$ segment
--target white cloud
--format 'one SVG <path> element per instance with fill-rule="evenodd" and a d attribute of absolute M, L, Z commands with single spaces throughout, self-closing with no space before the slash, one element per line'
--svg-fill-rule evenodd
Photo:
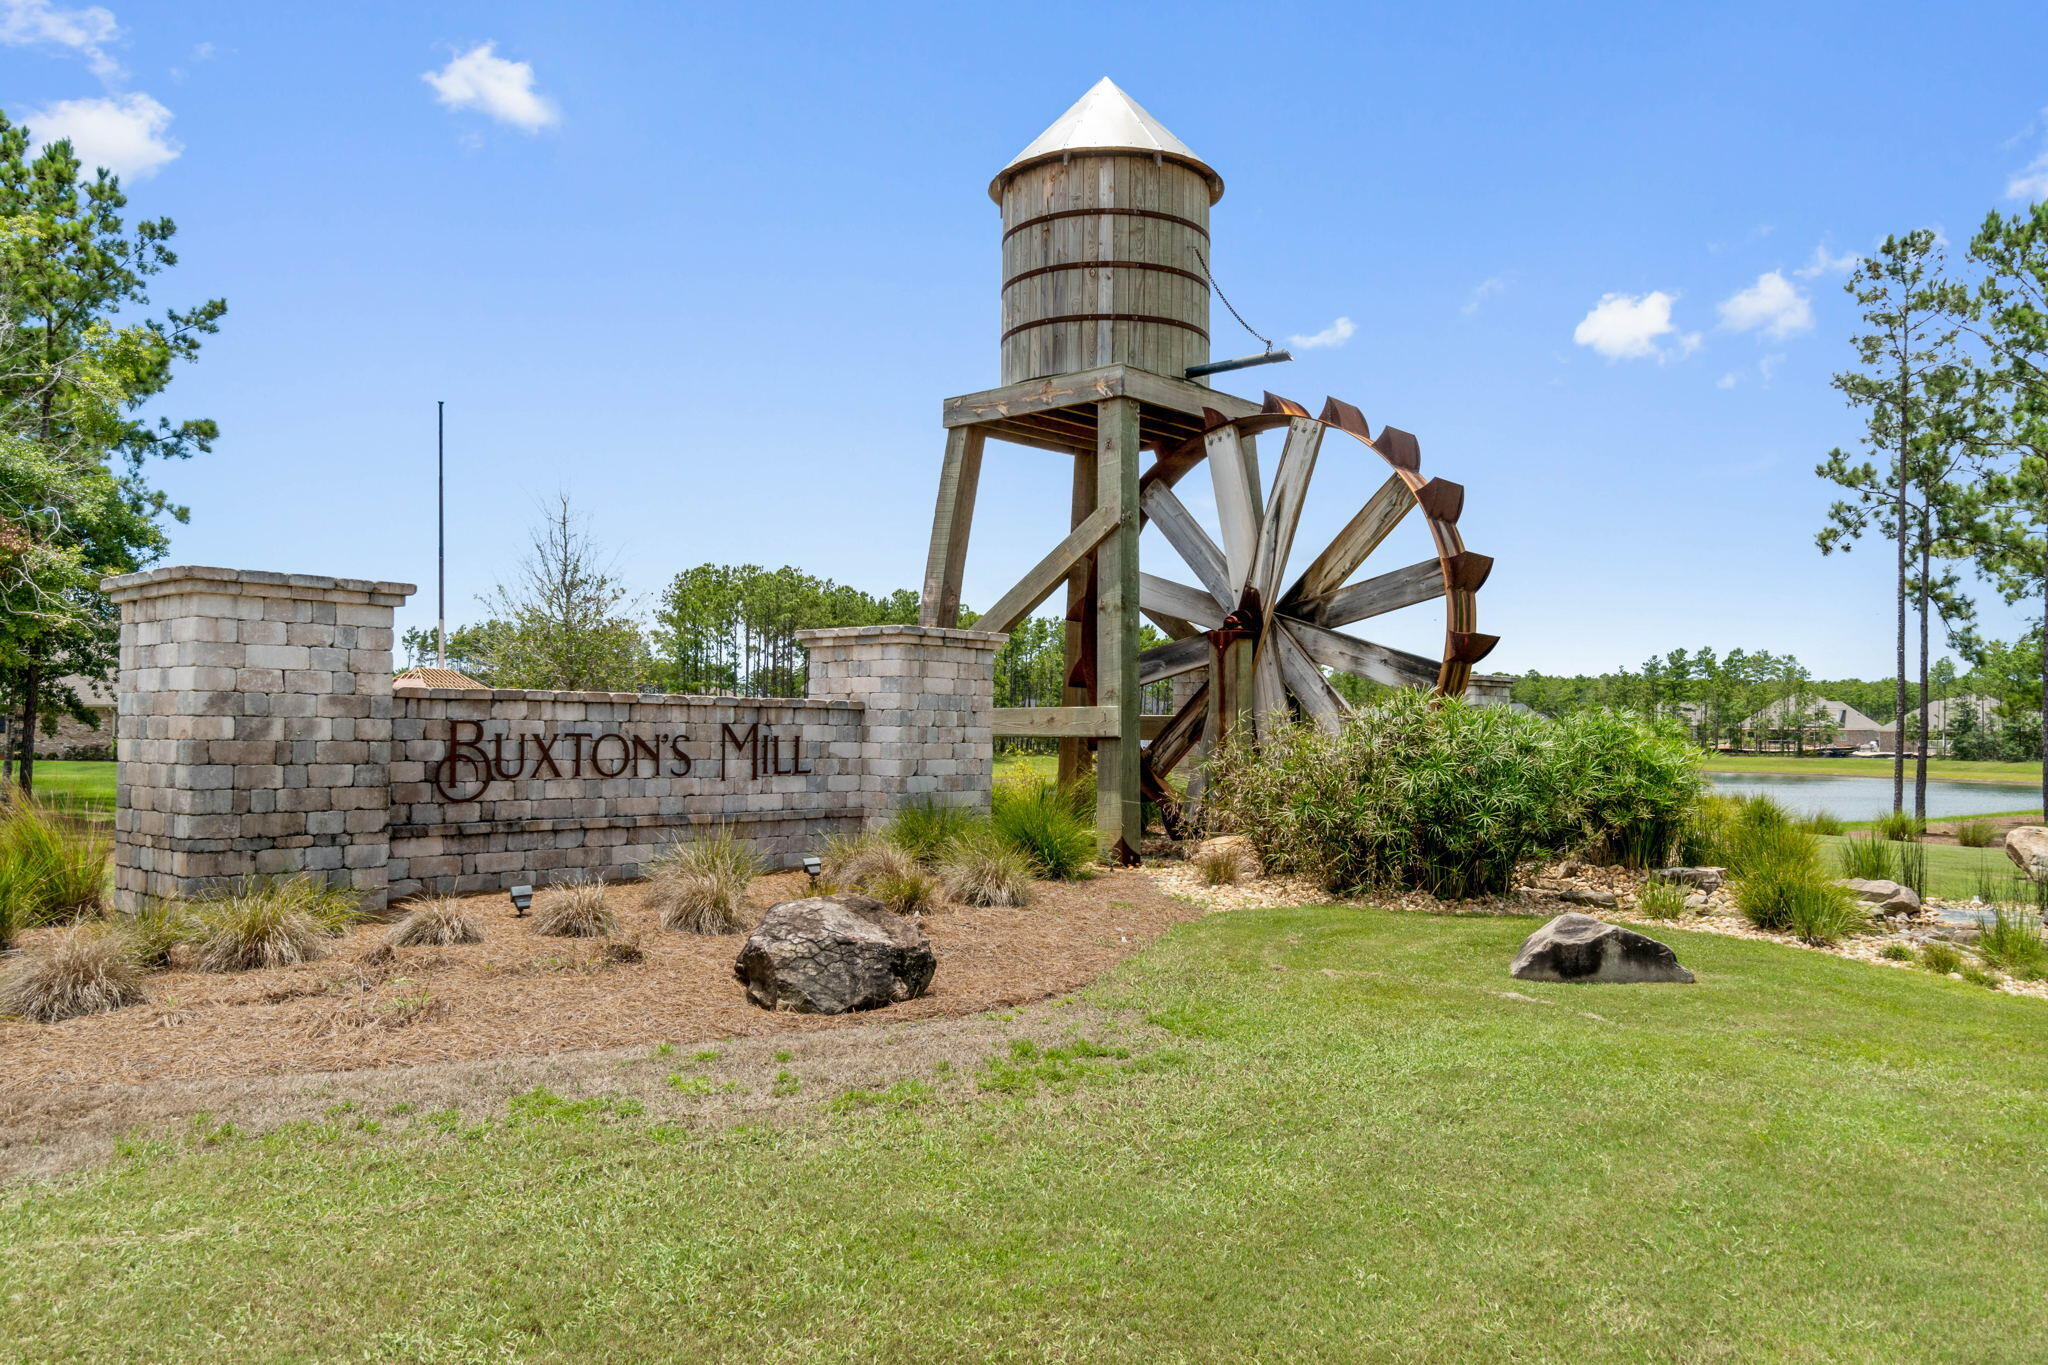
<path fill-rule="evenodd" d="M 534 89 L 534 70 L 530 63 L 509 61 L 494 55 L 495 42 L 485 42 L 452 58 L 441 71 L 423 73 L 422 79 L 432 86 L 440 103 L 451 109 L 473 109 L 528 132 L 535 132 L 559 121 L 559 113 L 553 103 Z"/>
<path fill-rule="evenodd" d="M 203 41 L 196 44 L 192 50 L 191 56 L 194 61 L 204 62 L 212 59 L 216 54 L 215 44 L 209 41 Z"/>
<path fill-rule="evenodd" d="M 108 80 L 121 74 L 121 67 L 103 49 L 121 36 L 121 30 L 111 11 L 96 5 L 72 10 L 58 7 L 45 0 L 0 0 L 0 44 L 15 46 L 51 45 L 70 49 L 86 59 L 93 73 Z"/>
<path fill-rule="evenodd" d="M 1356 325 L 1347 317 L 1337 317 L 1330 326 L 1312 335 L 1294 335 L 1289 338 L 1290 347 L 1300 349 L 1331 348 L 1343 345 L 1356 333 Z"/>
<path fill-rule="evenodd" d="M 1810 300 L 1779 271 L 1770 271 L 1758 277 L 1754 284 L 1738 292 L 1718 305 L 1722 326 L 1731 330 L 1746 332 L 1761 328 L 1772 339 L 1781 339 L 1813 329 L 1814 321 Z"/>
<path fill-rule="evenodd" d="M 1760 358 L 1758 365 L 1759 374 L 1764 387 L 1769 388 L 1777 370 L 1786 358 L 1783 354 L 1769 354 Z"/>
<path fill-rule="evenodd" d="M 182 153 L 182 145 L 167 136 L 173 113 L 147 94 L 135 93 L 126 95 L 63 101 L 26 113 L 21 120 L 34 134 L 39 146 L 69 138 L 76 156 L 86 168 L 103 167 L 123 177 L 138 179 L 147 177 Z"/>
<path fill-rule="evenodd" d="M 1504 291 L 1509 284 L 1505 276 L 1493 276 L 1482 281 L 1472 289 L 1468 298 L 1461 308 L 1462 313 L 1469 316 L 1477 313 L 1488 299 Z"/>
<path fill-rule="evenodd" d="M 1698 348 L 1701 339 L 1697 332 L 1676 337 L 1676 354 L 1659 347 L 1657 339 L 1677 332 L 1670 315 L 1676 296 L 1659 290 L 1638 297 L 1621 293 L 1607 293 L 1574 328 L 1573 339 L 1578 345 L 1587 346 L 1611 360 L 1657 357 L 1661 360 L 1684 357 Z"/>
<path fill-rule="evenodd" d="M 1794 269 L 1792 274 L 1801 279 L 1814 279 L 1826 274 L 1847 272 L 1855 267 L 1862 258 L 1854 252 L 1846 252 L 1840 255 L 1830 254 L 1824 242 L 1817 245 L 1808 264 Z"/>
<path fill-rule="evenodd" d="M 2044 151 L 2023 169 L 2013 174 L 2007 184 L 2006 193 L 2009 198 L 2031 201 L 2048 200 L 2048 151 Z"/>
<path fill-rule="evenodd" d="M 1716 382 L 1716 387 L 1723 390 L 1735 388 L 1739 382 L 1739 376 L 1733 371 L 1722 375 Z"/>

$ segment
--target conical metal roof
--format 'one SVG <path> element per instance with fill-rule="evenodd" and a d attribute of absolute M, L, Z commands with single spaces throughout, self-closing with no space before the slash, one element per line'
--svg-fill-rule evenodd
<path fill-rule="evenodd" d="M 1000 201 L 1000 187 L 1011 175 L 1029 165 L 1081 151 L 1133 151 L 1151 153 L 1185 164 L 1201 173 L 1210 182 L 1212 203 L 1221 197 L 1224 185 L 1219 174 L 1106 76 L 1003 168 L 991 183 L 990 196 Z"/>

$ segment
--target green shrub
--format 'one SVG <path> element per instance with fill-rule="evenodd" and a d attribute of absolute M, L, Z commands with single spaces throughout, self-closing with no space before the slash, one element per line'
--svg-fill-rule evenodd
<path fill-rule="evenodd" d="M 1960 950 L 1950 943 L 1937 940 L 1924 944 L 1919 954 L 1919 965 L 1932 973 L 1945 976 L 1961 971 L 1965 965 L 1966 959 Z"/>
<path fill-rule="evenodd" d="M 947 896 L 964 904 L 983 907 L 1013 907 L 1027 905 L 1031 899 L 1033 865 L 1024 854 L 995 835 L 992 830 L 983 829 L 952 841 L 939 863 L 938 871 Z"/>
<path fill-rule="evenodd" d="M 0 944 L 11 940 L 12 929 L 77 919 L 101 908 L 109 881 L 110 838 L 92 823 L 71 818 L 47 805 L 0 787 Z"/>
<path fill-rule="evenodd" d="M 1866 906 L 1853 894 L 1823 875 L 1798 888 L 1786 906 L 1786 926 L 1788 931 L 1805 943 L 1830 947 L 1848 936 L 1867 931 L 1870 926 L 1870 915 Z"/>
<path fill-rule="evenodd" d="M 1916 841 L 1924 832 L 1924 824 L 1910 813 L 1903 811 L 1893 811 L 1874 822 L 1873 829 L 1878 837 L 1898 842 Z"/>
<path fill-rule="evenodd" d="M 1893 941 L 1885 943 L 1879 950 L 1879 956 L 1887 960 L 1905 962 L 1915 961 L 1916 954 L 1911 946 L 1903 942 Z"/>
<path fill-rule="evenodd" d="M 321 940 L 340 931 L 357 915 L 352 894 L 303 877 L 290 879 L 250 878 L 239 889 L 192 903 L 190 914 L 197 946 L 196 967 L 204 972 L 230 972 L 291 965 L 324 957 L 326 949 Z"/>
<path fill-rule="evenodd" d="M 1741 805 L 1740 799 L 1731 796 L 1708 794 L 1696 803 L 1681 826 L 1676 851 L 1677 862 L 1689 866 L 1727 866 L 1729 837 Z"/>
<path fill-rule="evenodd" d="M 120 935 L 99 924 L 76 926 L 19 953 L 0 976 L 0 1014 L 16 1015 L 47 1024 L 138 1003 L 146 998 L 140 973 Z"/>
<path fill-rule="evenodd" d="M 1663 920 L 1677 919 L 1684 914 L 1688 888 L 1674 882 L 1655 880 L 1644 882 L 1637 890 L 1637 911 L 1645 917 Z"/>
<path fill-rule="evenodd" d="M 1737 878 L 1749 872 L 1791 863 L 1816 863 L 1819 846 L 1817 838 L 1798 824 L 1785 809 L 1767 797 L 1747 797 L 1738 804 L 1725 834 L 1723 865 Z"/>
<path fill-rule="evenodd" d="M 763 860 L 753 846 L 728 827 L 721 827 L 702 840 L 675 842 L 648 863 L 647 901 L 659 914 L 663 928 L 703 934 L 735 933 L 748 928 L 754 916 L 748 898 L 753 880 L 764 870 Z"/>
<path fill-rule="evenodd" d="M 1836 848 L 1840 871 L 1844 877 L 1872 880 L 1895 880 L 1895 862 L 1892 844 L 1881 839 L 1851 836 Z"/>
<path fill-rule="evenodd" d="M 1808 816 L 1803 823 L 1805 828 L 1814 834 L 1831 836 L 1843 834 L 1845 827 L 1844 822 L 1838 817 L 1829 812 L 1821 811 Z"/>
<path fill-rule="evenodd" d="M 1969 819 L 1956 822 L 1953 828 L 1957 843 L 1962 847 L 1985 848 L 1990 846 L 1997 837 L 1996 823 L 1987 819 Z"/>
<path fill-rule="evenodd" d="M 1312 875 L 1327 889 L 1404 886 L 1458 899 L 1507 891 L 1519 862 L 1583 849 L 1631 863 L 1659 862 L 1679 843 L 1702 792 L 1694 750 L 1674 732 L 1605 712 L 1579 713 L 1562 721 L 1403 690 L 1361 710 L 1332 734 L 1312 724 L 1277 725 L 1256 742 L 1241 729 L 1210 758 L 1208 800 L 1212 826 L 1248 835 L 1267 870 Z"/>
<path fill-rule="evenodd" d="M 394 947 L 419 946 L 444 946 L 479 943 L 482 939 L 481 931 L 464 911 L 460 902 L 448 897 L 435 897 L 415 904 L 388 932 L 385 940 Z"/>
<path fill-rule="evenodd" d="M 1081 814 L 1079 794 L 1042 781 L 1028 784 L 1006 784 L 995 790 L 990 824 L 997 836 L 1029 859 L 1037 875 L 1051 880 L 1070 880 L 1089 876 L 1096 854 L 1096 836 L 1092 823 Z"/>
<path fill-rule="evenodd" d="M 609 887 L 599 879 L 569 883 L 543 892 L 533 916 L 532 931 L 535 935 L 589 938 L 607 937 L 616 929 L 616 919 L 609 905 Z"/>
<path fill-rule="evenodd" d="M 986 822 L 980 812 L 960 807 L 939 805 L 927 799 L 908 804 L 895 812 L 885 829 L 887 839 L 927 866 L 937 864 L 951 845 Z"/>
<path fill-rule="evenodd" d="M 1966 964 L 1960 970 L 1960 975 L 1964 981 L 1990 989 L 1996 989 L 2004 978 L 1996 972 L 1974 964 Z"/>
<path fill-rule="evenodd" d="M 909 871 L 875 877 L 864 890 L 887 909 L 899 914 L 923 914 L 931 912 L 937 906 L 940 888 L 935 878 L 920 866 L 913 866 Z"/>
<path fill-rule="evenodd" d="M 1982 925 L 1976 948 L 1986 963 L 2003 970 L 2019 980 L 2036 980 L 2048 974 L 2048 941 L 2044 941 L 2041 922 L 2030 910 L 2010 909 L 2001 906 L 1995 910 L 1993 920 Z"/>

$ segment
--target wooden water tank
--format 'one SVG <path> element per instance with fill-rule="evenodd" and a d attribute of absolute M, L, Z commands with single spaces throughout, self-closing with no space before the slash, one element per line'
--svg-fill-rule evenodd
<path fill-rule="evenodd" d="M 990 188 L 1002 210 L 1002 382 L 1006 384 L 1123 363 L 1173 377 L 1209 358 L 1208 222 L 1210 205 L 1222 194 L 1219 176 L 1106 79 L 1005 169 Z"/>

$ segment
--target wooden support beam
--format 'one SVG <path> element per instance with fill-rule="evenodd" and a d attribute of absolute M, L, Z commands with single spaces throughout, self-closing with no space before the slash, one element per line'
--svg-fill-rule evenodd
<path fill-rule="evenodd" d="M 1437 683 L 1441 662 L 1359 639 L 1299 620 L 1292 620 L 1285 623 L 1305 652 L 1317 663 L 1338 671 L 1353 673 L 1387 685 L 1432 687 Z"/>
<path fill-rule="evenodd" d="M 1289 613 L 1315 625 L 1333 628 L 1441 597 L 1446 592 L 1444 563 L 1433 556 L 1415 564 L 1380 575 L 1315 598 L 1309 598 L 1290 604 Z"/>
<path fill-rule="evenodd" d="M 998 737 L 1059 738 L 1084 738 L 1113 737 L 1118 734 L 1119 714 L 1115 707 L 1097 706 L 1021 707 L 994 708 L 991 732 Z"/>
<path fill-rule="evenodd" d="M 1232 418 L 1256 415 L 1259 405 L 1188 380 L 1117 364 L 1045 379 L 1037 379 L 945 400 L 942 420 L 948 428 L 1084 405 L 1123 396 L 1198 419 L 1205 408 L 1213 408 Z"/>
<path fill-rule="evenodd" d="M 1196 634 L 1144 650 L 1138 656 L 1138 679 L 1141 687 L 1175 676 L 1207 667 L 1211 656 L 1211 647 L 1207 636 Z"/>
<path fill-rule="evenodd" d="M 1329 544 L 1282 599 L 1282 605 L 1301 599 L 1327 595 L 1342 586 L 1415 504 L 1415 496 L 1402 476 L 1397 473 L 1386 481 Z"/>
<path fill-rule="evenodd" d="M 1092 554 L 1079 561 L 1066 580 L 1065 596 L 1063 702 L 1069 706 L 1092 706 L 1096 699 L 1094 560 Z M 1097 486 L 1096 459 L 1093 443 L 1073 455 L 1070 502 L 1070 525 L 1079 527 L 1096 508 Z M 1057 782 L 1062 789 L 1070 789 L 1091 773 L 1094 762 L 1093 739 L 1083 737 L 1062 738 L 1058 743 Z"/>
<path fill-rule="evenodd" d="M 1234 582 L 1230 579 L 1223 553 L 1168 485 L 1162 482 L 1153 484 L 1143 490 L 1141 501 L 1143 513 L 1194 572 L 1201 583 L 1218 602 L 1234 606 L 1241 593 L 1242 579 Z"/>
<path fill-rule="evenodd" d="M 1139 729 L 1140 692 L 1138 654 L 1140 593 L 1139 542 L 1140 409 L 1137 397 L 1115 397 L 1097 404 L 1097 512 L 1093 516 L 1113 515 L 1112 525 L 1096 553 L 1097 703 L 1119 713 L 1117 737 L 1097 739 L 1097 824 L 1099 848 L 1108 860 L 1123 865 L 1136 864 L 1143 833 Z"/>
<path fill-rule="evenodd" d="M 1149 574 L 1140 573 L 1140 606 L 1147 612 L 1157 611 L 1186 621 L 1203 629 L 1214 629 L 1220 626 L 1227 612 L 1223 605 L 1202 589 Z"/>
<path fill-rule="evenodd" d="M 1103 506 L 1094 511 L 1035 566 L 976 622 L 976 630 L 1007 632 L 1039 605 L 1072 570 L 1079 561 L 1120 528 L 1115 507 Z"/>
<path fill-rule="evenodd" d="M 1203 684 L 1173 716 L 1157 718 L 1163 722 L 1148 751 L 1154 772 L 1162 778 L 1193 750 L 1204 730 L 1208 711 L 1207 685 Z"/>
<path fill-rule="evenodd" d="M 1269 503 L 1262 521 L 1250 581 L 1261 602 L 1270 605 L 1274 601 L 1291 552 L 1325 427 L 1304 414 L 1290 420 Z"/>
<path fill-rule="evenodd" d="M 984 447 L 984 434 L 971 428 L 949 430 L 920 605 L 920 624 L 927 626 L 955 627 L 958 619 L 961 586 Z"/>

